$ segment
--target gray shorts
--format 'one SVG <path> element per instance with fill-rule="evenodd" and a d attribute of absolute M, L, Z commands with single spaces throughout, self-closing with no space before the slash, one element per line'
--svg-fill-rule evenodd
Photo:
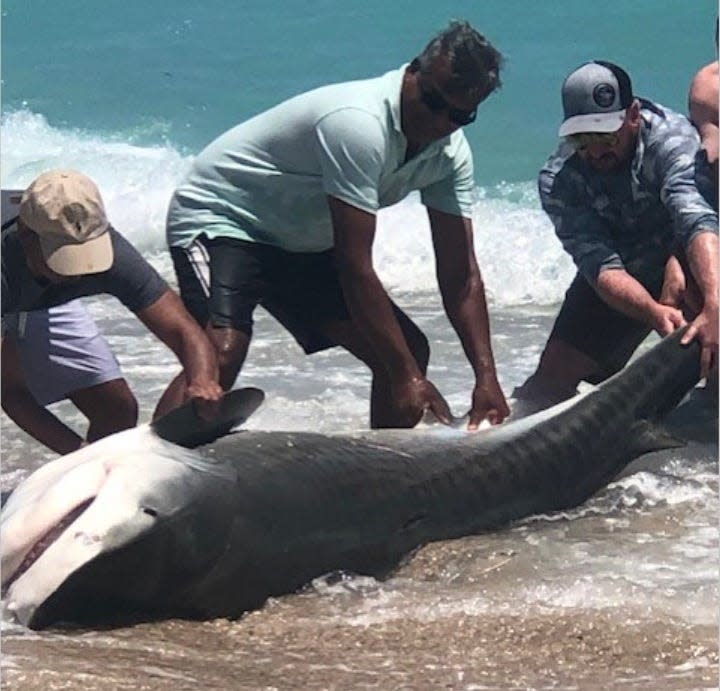
<path fill-rule="evenodd" d="M 15 324 L 10 324 L 5 336 L 14 339 L 17 344 L 22 365 L 28 387 L 38 403 L 44 406 L 65 399 L 73 392 L 110 381 L 123 378 L 119 363 L 88 312 L 80 301 L 76 300 L 49 309 L 20 313 Z"/>

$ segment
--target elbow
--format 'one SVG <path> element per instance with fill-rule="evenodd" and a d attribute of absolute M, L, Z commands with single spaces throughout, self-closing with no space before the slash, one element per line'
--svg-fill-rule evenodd
<path fill-rule="evenodd" d="M 458 287 L 458 294 L 464 299 L 474 295 L 484 296 L 485 292 L 485 284 L 479 271 L 473 271 L 467 276 Z"/>
<path fill-rule="evenodd" d="M 594 281 L 586 278 L 591 288 L 592 288 L 602 297 L 606 292 L 611 282 L 610 279 L 611 278 L 609 269 L 607 270 L 598 272 Z"/>

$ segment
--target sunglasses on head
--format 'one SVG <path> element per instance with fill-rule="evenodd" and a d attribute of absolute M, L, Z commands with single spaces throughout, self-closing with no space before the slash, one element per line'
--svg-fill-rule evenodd
<path fill-rule="evenodd" d="M 438 91 L 432 88 L 428 89 L 420 85 L 419 89 L 420 93 L 420 99 L 427 108 L 434 113 L 438 113 L 442 111 L 447 111 L 448 116 L 451 121 L 458 125 L 463 126 L 467 125 L 475 121 L 477 113 L 477 108 L 470 110 L 464 110 L 453 107 L 447 101 Z"/>
<path fill-rule="evenodd" d="M 577 152 L 586 149 L 592 145 L 599 145 L 610 148 L 614 147 L 619 142 L 619 137 L 617 132 L 600 133 L 596 132 L 590 132 L 586 133 L 580 133 L 566 136 L 565 139 Z"/>

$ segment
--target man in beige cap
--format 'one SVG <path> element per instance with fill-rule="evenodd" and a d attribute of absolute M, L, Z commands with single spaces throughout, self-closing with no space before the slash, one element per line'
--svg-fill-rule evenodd
<path fill-rule="evenodd" d="M 4 336 L 13 317 L 19 313 L 63 304 L 78 297 L 107 293 L 113 295 L 138 316 L 145 326 L 176 354 L 182 366 L 183 400 L 195 398 L 208 402 L 218 401 L 223 393 L 218 383 L 218 369 L 215 353 L 204 333 L 185 309 L 180 299 L 152 267 L 108 222 L 100 194 L 94 183 L 82 173 L 69 170 L 54 170 L 42 174 L 25 190 L 20 205 L 17 226 L 2 233 L 2 331 Z M 156 409 L 155 416 L 163 414 L 181 401 L 163 396 Z M 3 338 L 3 358 L 17 358 L 16 347 L 12 340 Z M 54 430 L 60 436 L 70 430 Z"/>
<path fill-rule="evenodd" d="M 43 261 L 54 274 L 61 276 L 73 276 L 106 272 L 113 265 L 113 246 L 103 203 L 97 187 L 88 177 L 74 171 L 50 171 L 39 176 L 23 194 L 20 207 L 20 221 L 33 232 L 39 243 Z"/>
<path fill-rule="evenodd" d="M 81 300 L 74 300 L 48 309 L 22 312 L 8 319 L 8 329 L 4 332 L 1 382 L 3 410 L 15 423 L 38 441 L 61 455 L 75 450 L 86 440 L 90 442 L 136 425 L 138 416 L 138 403 L 122 373 L 117 359 Z M 2 189 L 0 193 L 0 213 L 3 231 L 16 227 L 23 190 Z M 81 435 L 66 426 L 47 406 L 63 400 L 71 402 L 87 419 L 87 430 Z"/>

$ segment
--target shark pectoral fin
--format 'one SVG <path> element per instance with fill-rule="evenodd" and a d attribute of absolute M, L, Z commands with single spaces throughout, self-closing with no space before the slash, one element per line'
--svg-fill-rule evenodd
<path fill-rule="evenodd" d="M 218 412 L 210 421 L 200 416 L 193 401 L 188 402 L 151 423 L 151 427 L 158 436 L 165 440 L 184 447 L 192 448 L 209 443 L 227 434 L 233 429 L 246 421 L 264 400 L 264 394 L 262 390 L 250 387 L 228 391 L 220 402 Z"/>
<path fill-rule="evenodd" d="M 686 442 L 672 435 L 668 432 L 645 419 L 637 421 L 633 424 L 629 431 L 628 436 L 630 440 L 630 446 L 636 455 L 673 448 L 680 448 L 686 446 Z"/>

